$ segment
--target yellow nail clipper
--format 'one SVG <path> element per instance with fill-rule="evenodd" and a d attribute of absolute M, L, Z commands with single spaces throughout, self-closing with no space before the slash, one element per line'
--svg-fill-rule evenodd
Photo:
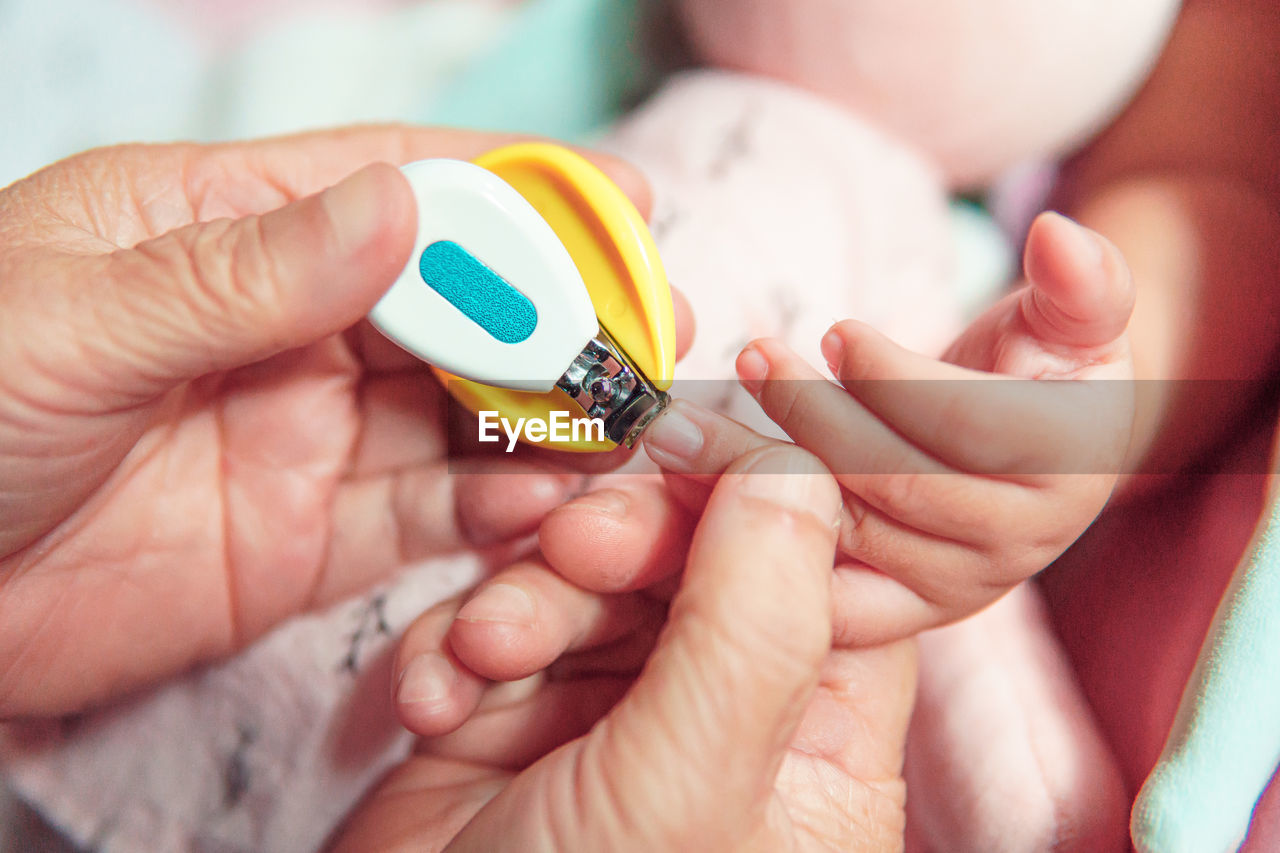
<path fill-rule="evenodd" d="M 505 418 L 550 421 L 557 412 L 603 421 L 604 436 L 556 442 L 557 450 L 601 451 L 632 444 L 666 405 L 674 368 L 675 336 L 671 292 L 653 240 L 641 216 L 624 193 L 591 163 L 566 148 L 544 143 L 523 143 L 494 150 L 470 162 L 447 159 L 423 160 L 401 167 L 416 194 L 419 232 L 409 263 L 369 316 L 386 337 L 433 366 L 455 399 L 473 412 L 495 411 Z"/>

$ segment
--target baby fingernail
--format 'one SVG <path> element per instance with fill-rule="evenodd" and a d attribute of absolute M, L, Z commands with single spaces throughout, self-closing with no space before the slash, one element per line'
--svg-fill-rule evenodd
<path fill-rule="evenodd" d="M 485 588 L 462 607 L 455 618 L 475 622 L 493 622 L 529 626 L 533 624 L 535 619 L 534 601 L 526 591 L 509 583 L 495 583 Z"/>
<path fill-rule="evenodd" d="M 401 673 L 396 693 L 397 704 L 411 705 L 444 706 L 457 680 L 457 673 L 445 657 L 437 653 L 423 653 L 412 659 Z"/>
<path fill-rule="evenodd" d="M 664 459 L 669 458 L 674 461 L 689 462 L 696 458 L 704 443 L 704 436 L 701 429 L 686 413 L 690 405 L 676 400 L 648 429 L 643 440 L 652 457 L 655 452 L 663 458 L 653 460 L 661 464 Z"/>
<path fill-rule="evenodd" d="M 841 498 L 839 488 L 825 466 L 814 456 L 795 447 L 780 446 L 761 453 L 744 471 L 740 488 L 740 494 L 771 503 L 783 509 L 812 514 L 825 525 L 830 525 L 839 517 Z"/>
<path fill-rule="evenodd" d="M 762 388 L 768 373 L 768 362 L 754 345 L 743 350 L 738 357 L 736 367 L 741 384 L 753 395 L 758 394 Z"/>
<path fill-rule="evenodd" d="M 843 337 L 833 328 L 823 338 L 820 346 L 822 354 L 827 363 L 828 367 L 833 374 L 837 374 L 843 357 L 844 345 Z"/>

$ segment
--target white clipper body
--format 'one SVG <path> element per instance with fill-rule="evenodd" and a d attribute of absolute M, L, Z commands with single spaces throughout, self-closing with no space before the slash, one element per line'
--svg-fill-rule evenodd
<path fill-rule="evenodd" d="M 402 166 L 417 200 L 418 232 L 413 252 L 401 275 L 369 314 L 370 321 L 389 339 L 419 358 L 457 376 L 484 384 L 530 392 L 565 391 L 589 416 L 603 419 L 607 438 L 630 448 L 646 425 L 666 406 L 667 394 L 653 387 L 598 322 L 593 304 L 574 261 L 549 224 L 522 195 L 495 174 L 470 162 L 434 158 Z"/>

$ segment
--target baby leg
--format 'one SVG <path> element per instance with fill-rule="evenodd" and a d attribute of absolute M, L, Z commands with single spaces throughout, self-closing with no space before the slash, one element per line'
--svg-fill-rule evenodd
<path fill-rule="evenodd" d="M 1127 849 L 1128 803 L 1121 776 L 1048 622 L 1037 588 L 1028 581 L 988 609 L 956 624 L 920 635 L 920 681 L 907 750 L 909 849 L 917 851 L 1103 851 Z"/>

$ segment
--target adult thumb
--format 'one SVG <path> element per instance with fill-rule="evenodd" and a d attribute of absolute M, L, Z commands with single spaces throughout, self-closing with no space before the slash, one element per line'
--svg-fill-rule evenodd
<path fill-rule="evenodd" d="M 841 494 L 836 482 L 816 458 L 791 444 L 757 449 L 737 460 L 718 480 L 694 536 L 680 590 L 672 601 L 668 621 L 641 674 L 621 701 L 585 736 L 545 756 L 491 799 L 453 841 L 450 850 L 735 850 L 758 845 L 780 765 L 816 686 L 831 640 L 830 588 Z"/>
<path fill-rule="evenodd" d="M 627 804 L 637 821 L 654 822 L 670 831 L 664 842 L 726 844 L 725 831 L 748 831 L 751 823 L 738 817 L 762 813 L 782 760 L 816 685 L 831 639 L 830 587 L 841 493 L 833 478 L 815 457 L 792 445 L 757 450 L 738 461 L 719 479 L 694 537 L 681 589 L 672 602 L 667 626 L 634 688 L 607 719 L 593 763 L 596 772 L 613 778 L 609 788 L 628 791 Z"/>
<path fill-rule="evenodd" d="M 98 351 L 122 396 L 140 398 L 163 392 L 178 382 L 254 362 L 319 340 L 353 325 L 370 310 L 407 262 L 416 229 L 416 209 L 411 190 L 397 168 L 374 163 L 331 188 L 265 214 L 193 224 L 108 256 L 105 283 L 94 290 L 92 325 L 81 337 L 101 337 Z"/>

